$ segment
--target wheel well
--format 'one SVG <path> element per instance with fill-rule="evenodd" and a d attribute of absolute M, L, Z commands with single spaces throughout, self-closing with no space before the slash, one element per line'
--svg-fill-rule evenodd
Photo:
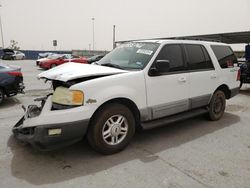
<path fill-rule="evenodd" d="M 230 91 L 228 86 L 224 84 L 220 86 L 216 89 L 216 91 L 219 90 L 223 91 L 225 95 L 226 99 L 229 99 L 231 95 L 231 91 Z"/>
<path fill-rule="evenodd" d="M 116 99 L 112 99 L 104 103 L 99 107 L 98 108 L 94 113 L 91 118 L 90 121 L 92 120 L 92 117 L 94 117 L 96 113 L 102 109 L 105 105 L 113 103 L 120 104 L 121 104 L 129 108 L 133 114 L 135 118 L 136 124 L 136 128 L 137 128 L 141 129 L 140 120 L 140 113 L 138 108 L 135 103 L 131 100 L 126 98 L 114 98 Z"/>

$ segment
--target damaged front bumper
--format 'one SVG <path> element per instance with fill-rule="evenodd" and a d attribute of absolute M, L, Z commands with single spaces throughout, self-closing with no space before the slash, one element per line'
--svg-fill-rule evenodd
<path fill-rule="evenodd" d="M 15 138 L 22 141 L 30 144 L 34 147 L 39 150 L 46 151 L 52 150 L 66 146 L 72 144 L 81 140 L 85 134 L 87 130 L 89 119 L 80 117 L 80 113 L 83 111 L 76 108 L 75 109 L 57 110 L 53 111 L 52 108 L 51 95 L 47 99 L 43 99 L 41 107 L 35 105 L 31 105 L 25 110 L 25 114 L 15 125 L 12 130 Z"/>

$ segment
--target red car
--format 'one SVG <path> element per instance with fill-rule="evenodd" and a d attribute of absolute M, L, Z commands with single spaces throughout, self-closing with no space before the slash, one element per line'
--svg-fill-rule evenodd
<path fill-rule="evenodd" d="M 70 54 L 67 54 L 63 55 L 55 59 L 49 59 L 39 62 L 39 67 L 45 69 L 49 69 L 57 66 L 68 62 L 83 63 L 88 63 L 87 58 L 84 57 L 74 56 Z"/>

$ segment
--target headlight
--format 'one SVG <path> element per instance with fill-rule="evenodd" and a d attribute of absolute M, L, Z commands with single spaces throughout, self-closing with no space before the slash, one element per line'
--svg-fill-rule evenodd
<path fill-rule="evenodd" d="M 57 87 L 54 93 L 52 98 L 52 102 L 55 103 L 59 104 L 66 105 L 76 106 L 83 105 L 84 99 L 84 93 L 82 91 L 78 90 L 69 90 L 68 88 L 62 87 Z"/>

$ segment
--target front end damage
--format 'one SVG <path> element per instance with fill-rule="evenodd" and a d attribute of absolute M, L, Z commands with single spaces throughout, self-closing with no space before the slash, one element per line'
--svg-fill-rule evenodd
<path fill-rule="evenodd" d="M 70 145 L 82 139 L 86 132 L 88 125 L 89 120 L 85 119 L 79 118 L 80 111 L 75 109 L 74 108 L 73 113 L 70 109 L 62 110 L 57 110 L 53 109 L 53 102 L 51 101 L 52 95 L 50 95 L 38 100 L 42 101 L 41 102 L 40 106 L 34 105 L 30 105 L 26 108 L 23 107 L 25 111 L 24 115 L 15 125 L 12 130 L 15 138 L 23 142 L 31 144 L 34 147 L 39 150 L 44 151 L 54 150 L 55 149 Z M 72 113 L 75 114 L 75 118 L 72 118 Z M 50 117 L 54 116 L 54 118 Z"/>
<path fill-rule="evenodd" d="M 82 88 L 73 89 L 73 86 L 87 81 L 125 72 L 127 71 L 97 65 L 93 65 L 73 63 L 67 63 L 39 74 L 38 78 L 52 81 L 54 92 L 42 98 L 35 100 L 40 102 L 40 105 L 30 105 L 26 108 L 24 108 L 24 115 L 13 128 L 13 135 L 19 140 L 29 143 L 36 148 L 40 150 L 51 150 L 75 143 L 83 138 L 86 133 L 90 119 L 96 109 L 92 105 L 87 105 L 84 101 L 84 93 Z"/>

